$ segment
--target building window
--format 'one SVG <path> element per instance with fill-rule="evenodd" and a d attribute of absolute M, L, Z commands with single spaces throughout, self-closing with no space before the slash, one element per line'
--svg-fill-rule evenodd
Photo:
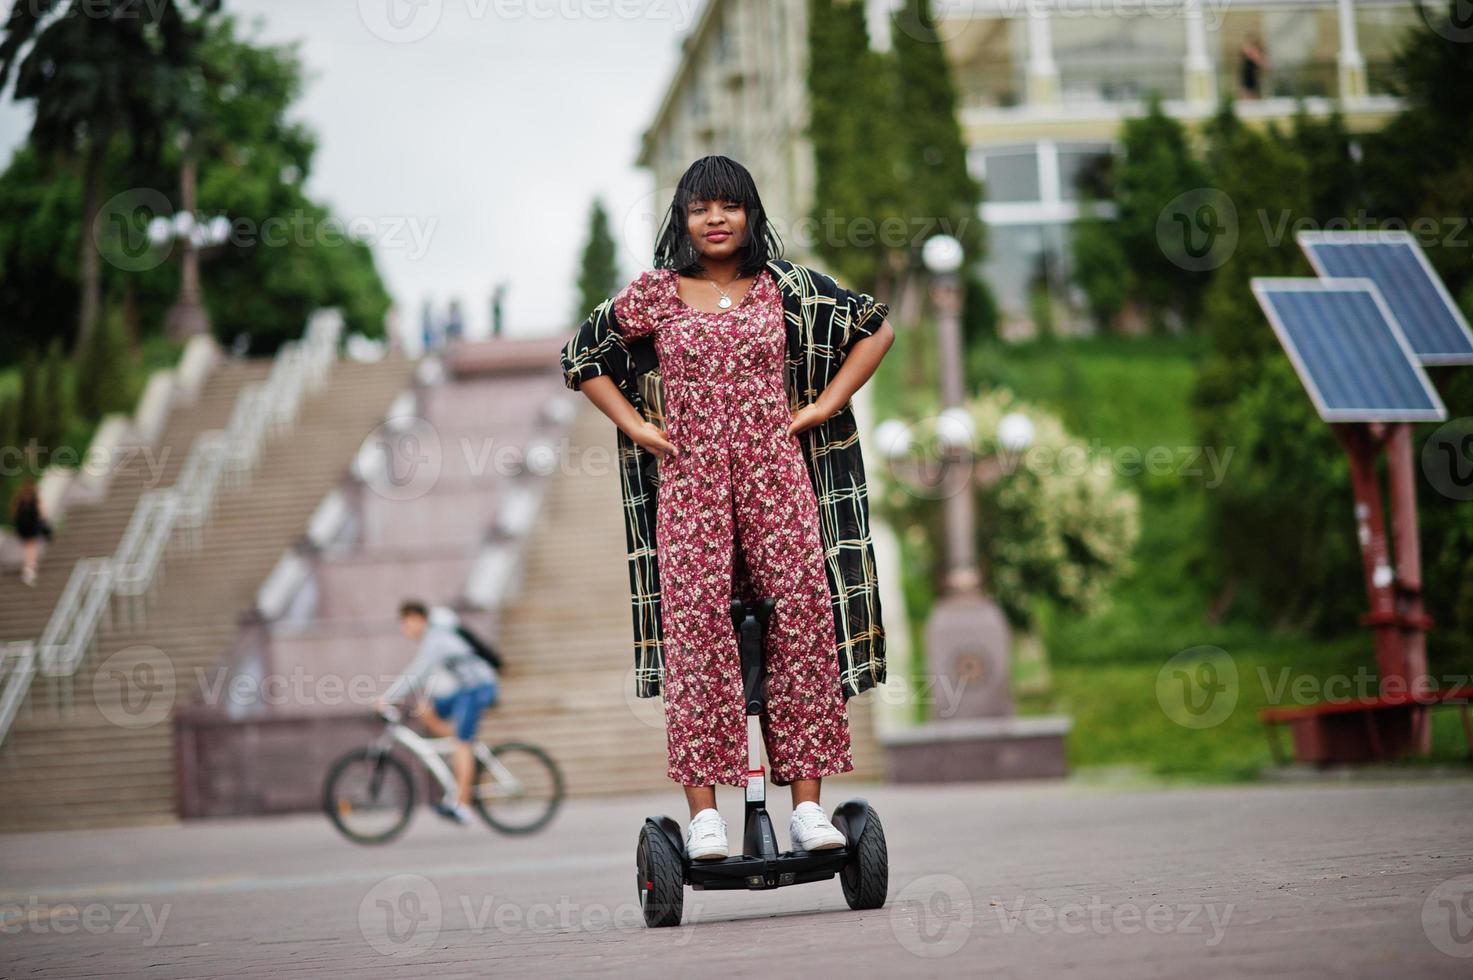
<path fill-rule="evenodd" d="M 1041 199 L 1038 152 L 1034 145 L 989 148 L 981 152 L 982 167 L 980 177 L 986 184 L 986 198 L 989 202 L 1004 203 L 1037 201 Z"/>

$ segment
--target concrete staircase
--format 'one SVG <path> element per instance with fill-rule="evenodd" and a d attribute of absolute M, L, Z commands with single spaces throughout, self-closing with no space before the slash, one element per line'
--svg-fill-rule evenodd
<path fill-rule="evenodd" d="M 678 789 L 667 777 L 663 700 L 634 697 L 632 636 L 624 530 L 612 423 L 581 399 L 579 413 L 568 433 L 567 452 L 574 465 L 565 465 L 552 480 L 539 524 L 530 541 L 522 593 L 502 614 L 498 643 L 508 664 L 500 704 L 485 716 L 480 732 L 486 741 L 525 740 L 545 747 L 562 765 L 571 795 Z M 857 770 L 833 781 L 837 783 L 879 778 L 884 763 L 873 733 L 869 692 L 848 704 Z"/>
<path fill-rule="evenodd" d="M 269 440 L 251 484 L 240 491 L 223 486 L 200 552 L 175 544 L 164 566 L 162 586 L 143 623 L 133 628 L 116 620 L 99 634 L 97 649 L 69 685 L 54 685 L 39 676 L 0 754 L 0 830 L 58 829 L 173 820 L 175 811 L 174 750 L 170 711 L 216 680 L 222 651 L 235 635 L 237 619 L 286 547 L 301 534 L 322 496 L 339 481 L 364 438 L 382 419 L 394 396 L 410 384 L 411 364 L 392 357 L 376 364 L 336 363 L 325 387 L 305 399 L 294 432 Z M 266 378 L 270 362 L 226 362 L 209 380 L 195 406 L 175 410 L 155 452 L 165 462 L 161 479 L 154 479 L 138 464 L 119 472 L 102 504 L 72 509 L 46 557 L 36 589 L 26 589 L 9 575 L 0 584 L 0 638 L 17 639 L 39 636 L 77 558 L 112 554 L 144 488 L 171 485 L 197 433 L 224 426 L 242 386 Z"/>

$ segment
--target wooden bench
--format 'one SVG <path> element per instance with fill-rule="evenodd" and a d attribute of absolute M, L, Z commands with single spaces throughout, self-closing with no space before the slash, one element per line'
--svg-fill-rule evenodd
<path fill-rule="evenodd" d="M 1470 756 L 1473 760 L 1473 722 L 1470 718 L 1469 703 L 1473 698 L 1473 683 L 1432 692 L 1346 699 L 1305 706 L 1263 708 L 1258 716 L 1265 724 L 1275 764 L 1287 764 L 1278 734 L 1280 725 L 1290 725 L 1294 740 L 1294 754 L 1297 761 L 1323 764 L 1382 760 L 1397 757 L 1421 742 L 1430 708 L 1449 704 L 1458 706 Z"/>

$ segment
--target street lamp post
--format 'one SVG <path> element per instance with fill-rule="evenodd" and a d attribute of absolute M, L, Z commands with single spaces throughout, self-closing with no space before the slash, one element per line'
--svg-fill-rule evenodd
<path fill-rule="evenodd" d="M 942 477 L 937 483 L 943 495 L 946 566 L 941 591 L 925 629 L 927 673 L 921 695 L 931 702 L 931 720 L 914 728 L 884 735 L 891 776 L 898 781 L 965 780 L 1062 775 L 1065 769 L 1063 740 L 1070 721 L 1060 717 L 1015 718 L 1010 686 L 1010 630 L 1000 607 L 986 592 L 975 544 L 975 491 L 978 486 L 1004 477 L 1000 454 L 1017 455 L 1029 448 L 1033 427 L 1024 415 L 1005 415 L 996 434 L 1001 453 L 978 457 L 974 425 L 965 407 L 964 372 L 961 333 L 963 249 L 951 236 L 938 236 L 927 241 L 921 256 L 932 277 L 932 296 L 936 314 L 942 409 L 937 428 Z M 888 420 L 877 427 L 876 437 L 894 472 L 908 467 L 902 459 L 910 453 L 909 434 L 903 422 Z"/>
<path fill-rule="evenodd" d="M 230 220 L 221 215 L 208 220 L 195 212 L 196 190 L 196 168 L 191 157 L 186 155 L 181 171 L 181 209 L 176 215 L 155 217 L 149 224 L 148 231 L 151 242 L 161 246 L 173 240 L 179 243 L 181 270 L 178 296 L 166 315 L 166 332 L 171 339 L 182 342 L 196 335 L 208 335 L 211 331 L 211 320 L 204 304 L 200 272 L 201 255 L 205 249 L 223 244 L 229 236 Z"/>
<path fill-rule="evenodd" d="M 942 594 L 925 629 L 931 677 L 954 682 L 959 696 L 952 703 L 958 716 L 1009 716 L 1013 711 L 1008 682 L 1010 632 L 999 606 L 985 593 L 975 547 L 975 432 L 964 406 L 964 372 L 961 334 L 962 288 L 959 274 L 963 261 L 962 245 L 954 237 L 942 235 L 927 240 L 921 257 L 932 277 L 932 296 L 937 319 L 938 356 L 943 405 L 938 432 L 944 468 L 960 468 L 965 478 L 949 485 L 944 501 L 946 565 Z"/>

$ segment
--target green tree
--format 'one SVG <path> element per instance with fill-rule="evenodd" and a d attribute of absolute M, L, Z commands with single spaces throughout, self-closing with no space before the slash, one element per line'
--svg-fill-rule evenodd
<path fill-rule="evenodd" d="M 1319 419 L 1249 289 L 1254 276 L 1305 275 L 1310 272 L 1291 234 L 1280 232 L 1312 213 L 1314 196 L 1308 163 L 1275 128 L 1264 133 L 1221 119 L 1215 130 L 1213 185 L 1237 205 L 1237 240 L 1230 259 L 1213 273 L 1202 316 L 1208 347 L 1193 399 L 1201 444 L 1232 455 L 1226 480 L 1207 497 L 1206 558 L 1209 569 L 1249 615 L 1272 622 L 1330 628 L 1351 620 L 1361 604 L 1347 471 L 1343 455 L 1329 427 Z"/>
<path fill-rule="evenodd" d="M 44 441 L 40 438 L 48 426 L 49 410 L 43 378 L 41 374 L 41 360 L 36 350 L 32 348 L 26 351 L 21 363 L 21 384 L 17 410 L 17 444 L 23 447 L 31 440 Z"/>
<path fill-rule="evenodd" d="M 581 320 L 598 304 L 616 292 L 620 285 L 616 256 L 616 244 L 610 232 L 607 212 L 601 200 L 595 199 L 590 208 L 588 239 L 582 254 L 577 284 L 579 295 L 578 306 L 574 313 L 574 320 Z"/>
<path fill-rule="evenodd" d="M 20 436 L 19 397 L 16 392 L 6 389 L 0 391 L 0 447 L 8 450 L 20 446 L 21 442 Z M 0 483 L 4 482 L 3 478 L 6 474 L 0 474 Z"/>
<path fill-rule="evenodd" d="M 809 133 L 814 153 L 816 190 L 812 216 L 816 229 L 815 251 L 830 263 L 835 274 L 850 286 L 874 292 L 893 262 L 885 247 L 885 230 L 903 223 L 900 203 L 902 195 L 893 127 L 897 118 L 893 61 L 870 49 L 863 4 L 841 0 L 810 0 L 808 25 L 810 121 Z"/>
<path fill-rule="evenodd" d="M 177 0 L 154 0 L 146 5 L 125 0 L 32 0 L 12 6 L 0 45 L 0 91 L 14 79 L 14 99 L 35 103 L 30 144 L 65 167 L 79 163 L 82 189 L 78 261 L 80 288 L 76 341 L 79 348 L 89 341 L 101 305 L 101 261 L 91 231 L 99 218 L 105 186 L 105 164 L 117 141 L 126 137 L 136 158 L 157 159 L 192 70 L 202 21 L 189 16 Z M 218 0 L 194 0 L 194 9 L 207 12 L 218 7 Z"/>
<path fill-rule="evenodd" d="M 23 362 L 22 386 L 19 416 L 19 443 L 24 447 L 33 440 L 42 452 L 48 454 L 60 446 L 71 423 L 71 398 L 66 356 L 57 338 L 50 344 L 44 357 L 39 357 L 35 351 L 28 352 Z M 45 465 L 50 459 L 42 459 L 40 464 Z"/>
<path fill-rule="evenodd" d="M 1164 113 L 1159 98 L 1153 96 L 1144 116 L 1127 120 L 1122 129 L 1122 157 L 1114 175 L 1120 250 L 1126 257 L 1132 270 L 1136 295 L 1154 324 L 1161 325 L 1176 317 L 1190 323 L 1209 278 L 1203 271 L 1179 265 L 1163 246 L 1159 229 L 1163 216 L 1176 206 L 1182 195 L 1208 187 L 1208 174 L 1193 154 L 1184 127 Z"/>
<path fill-rule="evenodd" d="M 1361 138 L 1364 154 L 1362 183 L 1366 208 L 1386 226 L 1413 229 L 1429 259 L 1468 315 L 1473 318 L 1473 248 L 1469 247 L 1468 215 L 1473 215 L 1473 112 L 1467 98 L 1473 87 L 1473 49 L 1461 29 L 1467 22 L 1455 1 L 1442 4 L 1423 3 L 1421 24 L 1409 33 L 1394 58 L 1399 92 L 1407 107 L 1379 132 Z M 1424 481 L 1418 486 L 1426 603 L 1436 625 L 1429 637 L 1429 660 L 1434 672 L 1473 671 L 1473 506 L 1432 491 Z M 1451 418 L 1473 417 L 1473 368 L 1447 367 L 1430 370 Z M 1422 447 L 1436 425 L 1420 426 L 1413 445 Z"/>
<path fill-rule="evenodd" d="M 75 407 L 84 419 L 99 420 L 105 413 L 130 410 L 135 397 L 133 382 L 132 357 L 126 334 L 126 329 L 121 308 L 110 307 L 99 326 L 93 333 L 86 348 L 79 351 L 75 371 Z"/>
<path fill-rule="evenodd" d="M 1109 219 L 1088 213 L 1074 223 L 1071 247 L 1075 280 L 1084 292 L 1092 319 L 1101 329 L 1110 329 L 1130 299 L 1135 286 L 1131 265 L 1121 245 L 1115 224 Z"/>
<path fill-rule="evenodd" d="M 0 345 L 0 363 L 19 363 L 28 351 L 43 350 L 50 337 L 70 335 L 76 322 L 78 302 L 77 258 L 81 234 L 77 218 L 82 195 L 79 177 L 73 170 L 49 165 L 34 149 L 23 145 L 17 149 L 7 168 L 0 175 L 0 322 L 4 323 L 4 343 Z"/>
<path fill-rule="evenodd" d="M 1440 239 L 1473 213 L 1473 111 L 1467 95 L 1473 88 L 1473 44 L 1466 43 L 1457 0 L 1444 4 L 1423 4 L 1423 24 L 1409 34 L 1394 58 L 1398 91 L 1408 106 L 1379 132 L 1363 137 L 1365 204 L 1374 216 L 1411 228 L 1420 219 L 1439 231 L 1430 237 Z M 1429 255 L 1455 297 L 1461 295 L 1473 282 L 1473 250 L 1465 241 L 1472 232 L 1464 227 L 1454 247 L 1440 247 L 1440 241 L 1425 241 Z"/>
<path fill-rule="evenodd" d="M 1323 118 L 1311 117 L 1302 103 L 1293 120 L 1292 139 L 1295 148 L 1306 163 L 1311 193 L 1310 210 L 1315 219 L 1322 223 L 1352 214 L 1361 201 L 1360 168 L 1354 156 L 1351 137 L 1338 110 Z"/>
<path fill-rule="evenodd" d="M 957 117 L 957 98 L 942 38 L 937 34 L 930 0 L 909 0 L 893 14 L 892 31 L 898 110 L 896 131 L 902 179 L 901 203 L 908 227 L 920 230 L 926 237 L 941 231 L 962 240 L 970 264 L 981 259 L 985 245 L 985 231 L 978 212 L 983 190 L 967 169 L 966 146 Z"/>
<path fill-rule="evenodd" d="M 235 18 L 221 17 L 213 21 L 201 45 L 201 58 L 207 65 L 191 149 L 199 158 L 199 207 L 208 214 L 226 214 L 235 223 L 230 241 L 205 265 L 205 295 L 217 337 L 228 342 L 243 334 L 254 351 L 269 352 L 285 341 L 299 336 L 309 315 L 320 306 L 341 306 L 348 330 L 380 337 L 390 301 L 368 244 L 346 233 L 343 222 L 305 193 L 317 145 L 311 132 L 291 118 L 293 105 L 302 92 L 303 70 L 297 45 L 266 45 L 243 35 Z M 176 148 L 159 180 L 169 180 L 181 161 Z"/>
<path fill-rule="evenodd" d="M 303 71 L 295 45 L 271 46 L 243 34 L 233 19 L 219 16 L 207 24 L 187 101 L 180 98 L 159 158 L 135 154 L 130 136 L 119 135 L 99 168 L 109 186 L 127 186 L 141 192 L 108 209 L 108 228 L 143 261 L 105 261 L 100 272 L 103 297 L 132 310 L 129 333 L 156 334 L 178 292 L 179 267 L 160 253 L 138 255 L 149 218 L 173 209 L 183 154 L 177 135 L 190 130 L 189 152 L 198 160 L 200 209 L 209 214 L 225 213 L 237 222 L 231 240 L 204 264 L 205 293 L 219 336 L 228 340 L 244 332 L 255 349 L 266 351 L 299 334 L 308 315 L 320 305 L 342 306 L 350 330 L 379 335 L 389 302 L 369 246 L 342 233 L 332 214 L 304 192 L 315 150 L 313 134 L 292 118 L 292 106 L 301 93 Z M 0 177 L 0 321 L 7 325 L 0 363 L 20 358 L 25 350 L 72 331 L 65 325 L 76 320 L 80 287 L 78 258 L 83 237 L 76 215 L 82 210 L 82 181 L 77 166 L 58 165 L 57 156 L 26 145 L 18 150 Z"/>

